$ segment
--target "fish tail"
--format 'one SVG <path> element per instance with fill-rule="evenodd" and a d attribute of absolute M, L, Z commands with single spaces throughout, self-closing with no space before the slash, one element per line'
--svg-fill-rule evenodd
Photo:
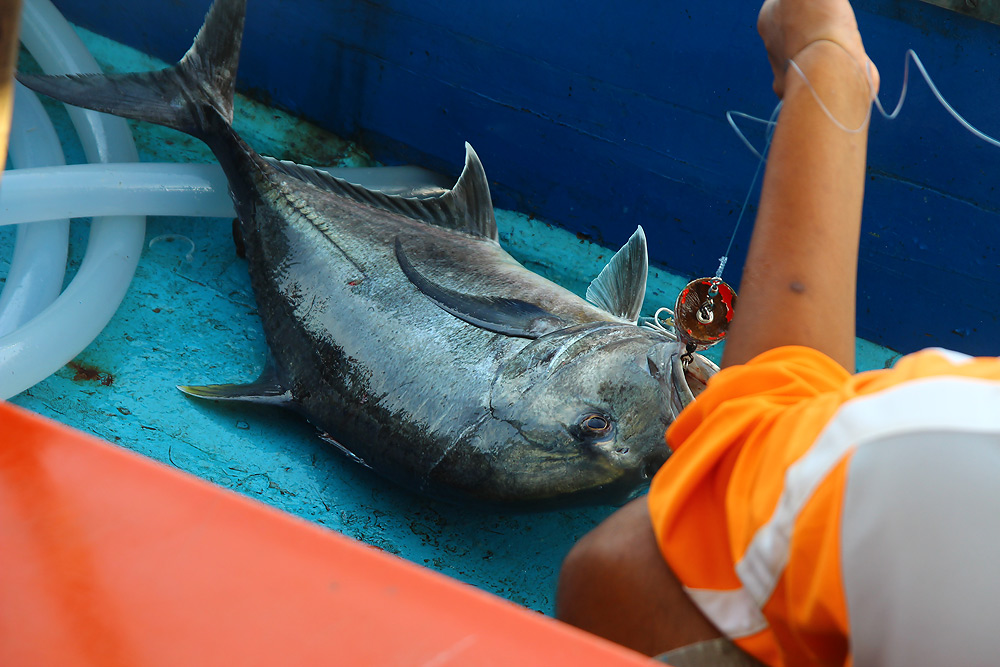
<path fill-rule="evenodd" d="M 121 74 L 90 74 L 45 76 L 18 74 L 18 79 L 29 88 L 69 104 L 173 128 L 205 140 L 220 117 L 228 124 L 232 123 L 234 89 L 244 22 L 246 0 L 216 0 L 209 10 L 192 46 L 176 65 L 159 71 Z"/>

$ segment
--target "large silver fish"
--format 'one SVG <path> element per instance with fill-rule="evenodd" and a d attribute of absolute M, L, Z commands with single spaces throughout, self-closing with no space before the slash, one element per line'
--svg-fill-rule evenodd
<path fill-rule="evenodd" d="M 68 103 L 180 129 L 205 141 L 224 168 L 240 222 L 251 278 L 272 358 L 258 381 L 247 385 L 215 385 L 181 388 L 198 397 L 277 404 L 299 411 L 349 457 L 421 493 L 512 503 L 532 503 L 551 500 L 620 501 L 641 488 L 669 455 L 663 433 L 677 409 L 692 398 L 690 386 L 703 386 L 713 368 L 699 356 L 681 366 L 682 349 L 669 334 L 636 325 L 647 281 L 646 244 L 641 228 L 613 259 L 587 292 L 592 304 L 524 268 L 500 247 L 487 180 L 477 155 L 467 146 L 465 169 L 452 190 L 415 189 L 392 195 L 355 186 L 312 168 L 259 156 L 231 129 L 233 93 L 246 0 L 216 0 L 190 50 L 176 66 L 158 72 L 104 76 L 20 77 L 27 86 Z"/>

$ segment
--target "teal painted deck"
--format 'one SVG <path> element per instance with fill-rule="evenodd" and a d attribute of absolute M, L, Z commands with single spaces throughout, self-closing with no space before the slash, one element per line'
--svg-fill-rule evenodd
<path fill-rule="evenodd" d="M 551 613 L 557 568 L 570 545 L 615 508 L 597 507 L 530 513 L 508 513 L 458 506 L 415 496 L 357 466 L 316 438 L 313 427 L 291 414 L 197 402 L 182 395 L 174 385 L 248 380 L 255 377 L 264 359 L 265 345 L 244 263 L 234 253 L 229 220 L 149 218 L 145 253 L 124 303 L 103 333 L 74 363 L 12 400 L 17 404 L 243 494 L 540 611 Z M 502 244 L 529 267 L 581 294 L 610 256 L 610 251 L 545 223 L 513 212 L 497 211 Z M 237 102 L 236 127 L 260 152 L 309 164 L 367 166 L 373 163 L 356 147 L 287 115 L 242 98 Z M 210 162 L 210 154 L 200 143 L 169 130 L 132 124 L 141 160 Z M 86 31 L 80 34 L 103 67 L 114 61 L 121 69 L 147 69 L 161 64 Z M 652 269 L 646 311 L 671 303 L 687 279 Z M 892 351 L 859 341 L 859 368 L 883 367 L 896 356 Z M 49 105 L 64 139 L 69 163 L 83 161 L 61 108 Z M 73 222 L 70 279 L 86 246 L 87 221 Z M 13 229 L 0 227 L 0 274 L 6 274 L 14 237 Z M 459 170 L 464 149 L 456 144 L 454 170 Z M 490 155 L 480 155 L 489 175 Z"/>

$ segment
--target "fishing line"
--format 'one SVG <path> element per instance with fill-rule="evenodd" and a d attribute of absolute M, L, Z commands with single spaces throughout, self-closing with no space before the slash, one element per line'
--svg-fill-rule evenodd
<path fill-rule="evenodd" d="M 766 162 L 766 156 L 770 146 L 777 118 L 783 103 L 779 101 L 775 107 L 769 119 L 765 120 L 741 112 L 727 111 L 726 116 L 727 120 L 742 141 L 758 157 L 758 164 L 744 200 L 724 255 L 720 258 L 720 262 L 714 278 L 720 279 L 728 260 L 730 252 L 741 223 Z M 758 152 L 735 123 L 733 116 L 738 116 L 766 125 L 765 143 L 763 149 Z"/>
<path fill-rule="evenodd" d="M 764 148 L 765 152 L 770 140 L 770 135 L 773 131 L 777 115 L 782 105 L 783 104 L 779 101 L 771 115 L 770 119 L 765 120 L 758 117 L 737 111 L 727 111 L 725 115 L 728 123 L 741 141 L 759 160 L 764 161 L 764 156 L 749 140 L 735 122 L 734 117 L 738 117 L 744 119 L 763 124 L 768 127 L 768 138 Z"/>
<path fill-rule="evenodd" d="M 740 139 L 758 158 L 758 164 L 743 203 L 724 255 L 719 260 L 719 264 L 714 276 L 710 278 L 699 278 L 687 284 L 678 295 L 673 310 L 661 308 L 654 314 L 653 323 L 661 328 L 671 324 L 679 340 L 684 344 L 686 351 L 682 359 L 685 364 L 690 362 L 691 356 L 695 351 L 707 348 L 721 341 L 725 336 L 733 316 L 737 296 L 734 290 L 722 278 L 734 241 L 766 163 L 766 157 L 781 106 L 781 101 L 775 107 L 770 118 L 766 120 L 736 111 L 728 111 L 725 117 Z M 766 125 L 765 143 L 761 151 L 757 150 L 736 124 L 734 116 Z M 662 312 L 670 312 L 670 318 L 661 321 L 660 316 Z"/>
<path fill-rule="evenodd" d="M 780 101 L 767 120 L 737 111 L 727 111 L 726 117 L 729 124 L 743 144 L 759 159 L 758 168 L 751 183 L 749 190 L 725 255 L 721 260 L 723 268 L 726 261 L 747 204 L 755 187 L 770 144 L 776 119 L 781 107 Z M 904 56 L 904 67 L 903 82 L 899 98 L 892 112 L 887 112 L 878 95 L 872 95 L 873 105 L 885 120 L 896 120 L 903 106 L 908 92 L 911 60 L 917 68 L 932 94 L 942 107 L 966 130 L 976 137 L 1000 149 L 1000 141 L 977 129 L 955 110 L 939 90 L 918 56 L 913 49 L 908 49 Z M 872 115 L 871 106 L 865 119 L 858 128 L 848 128 L 835 117 L 820 97 L 808 78 L 793 59 L 788 64 L 803 80 L 823 112 L 838 128 L 849 133 L 856 133 L 865 129 Z M 763 150 L 758 151 L 735 122 L 734 116 L 766 125 L 768 129 Z M 872 86 L 870 67 L 866 66 L 866 76 Z M 716 275 L 721 276 L 721 269 Z"/>
<path fill-rule="evenodd" d="M 908 49 L 904 56 L 904 67 L 903 82 L 899 98 L 892 112 L 887 112 L 878 95 L 872 95 L 873 105 L 885 120 L 896 120 L 903 106 L 908 92 L 911 60 L 917 68 L 932 94 L 942 107 L 966 130 L 974 136 L 991 145 L 1000 148 L 1000 141 L 977 129 L 954 109 L 939 90 L 918 56 L 913 49 Z M 781 108 L 779 101 L 768 120 L 735 111 L 727 111 L 726 116 L 728 123 L 741 141 L 762 164 L 765 160 L 765 155 L 770 143 L 776 118 Z M 840 129 L 849 133 L 856 133 L 864 130 L 872 115 L 871 106 L 864 121 L 856 128 L 848 128 L 835 117 L 820 97 L 808 78 L 795 61 L 791 59 L 788 64 L 802 79 L 825 115 Z M 734 121 L 735 116 L 769 126 L 763 151 L 758 151 Z M 866 66 L 866 77 L 873 86 L 869 62 Z M 760 163 L 750 188 L 751 193 L 759 174 Z"/>
<path fill-rule="evenodd" d="M 782 104 L 780 100 L 767 120 L 738 111 L 726 111 L 727 121 L 740 140 L 758 160 L 758 164 L 744 200 L 724 255 L 720 259 L 714 277 L 697 279 L 689 283 L 679 294 L 673 310 L 661 307 L 652 318 L 656 325 L 670 324 L 681 341 L 686 345 L 688 355 L 699 349 L 704 349 L 723 339 L 732 317 L 736 294 L 722 278 L 735 239 L 761 175 Z M 903 107 L 908 91 L 911 60 L 917 68 L 935 99 L 960 126 L 977 138 L 1000 149 L 1000 141 L 977 129 L 956 111 L 939 90 L 914 50 L 909 48 L 904 55 L 903 82 L 899 98 L 892 112 L 886 111 L 878 95 L 873 92 L 866 117 L 857 128 L 848 128 L 835 117 L 820 97 L 810 81 L 794 59 L 789 59 L 789 67 L 802 78 L 819 107 L 832 123 L 845 132 L 856 133 L 865 130 L 871 119 L 873 106 L 885 120 L 895 120 Z M 767 127 L 763 149 L 758 150 L 736 123 L 736 118 L 762 124 Z M 865 66 L 866 77 L 873 91 L 874 87 L 870 59 Z M 671 318 L 661 323 L 660 312 L 670 312 Z"/>
<path fill-rule="evenodd" d="M 908 49 L 904 58 L 904 75 L 903 84 L 899 100 L 893 112 L 886 113 L 878 97 L 874 97 L 874 103 L 883 117 L 888 120 L 893 120 L 898 116 L 906 97 L 908 87 L 909 65 L 911 59 L 920 72 L 932 93 L 945 110 L 965 129 L 974 136 L 1000 149 L 1000 141 L 984 133 L 976 128 L 967 121 L 948 103 L 936 86 L 917 55 L 913 50 Z"/>

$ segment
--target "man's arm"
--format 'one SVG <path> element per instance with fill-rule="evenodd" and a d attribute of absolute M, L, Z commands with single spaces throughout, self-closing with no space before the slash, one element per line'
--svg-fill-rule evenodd
<path fill-rule="evenodd" d="M 645 496 L 624 506 L 582 538 L 573 548 L 563 563 L 556 600 L 556 617 L 563 621 L 648 655 L 656 655 L 693 643 L 720 637 L 720 633 L 689 598 L 661 554 L 653 529 Z"/>
<path fill-rule="evenodd" d="M 726 345 L 722 366 L 742 363 L 762 352 L 781 345 L 796 344 L 812 347 L 829 355 L 850 371 L 854 369 L 856 275 L 867 144 L 867 121 L 872 92 L 877 89 L 878 74 L 865 55 L 850 6 L 845 2 L 769 2 L 761 10 L 759 25 L 775 75 L 774 89 L 784 101 L 770 150 L 760 204 L 741 285 L 740 303 Z M 793 58 L 829 112 L 846 128 L 860 128 L 859 132 L 846 132 L 828 117 L 803 78 L 786 65 Z"/>
<path fill-rule="evenodd" d="M 785 70 L 789 58 L 794 57 L 831 113 L 846 127 L 859 127 L 866 120 L 870 91 L 866 70 L 868 63 L 848 0 L 767 0 L 758 23 L 775 75 L 774 90 L 785 102 L 771 148 L 760 208 L 744 274 L 739 307 L 726 346 L 724 365 L 741 363 L 774 346 L 794 343 L 819 348 L 850 370 L 854 357 L 855 278 L 868 129 L 849 134 L 830 121 L 797 74 Z M 718 634 L 689 598 L 663 558 L 653 530 L 645 497 L 639 499 L 612 515 L 574 547 L 567 559 L 559 583 L 557 616 L 594 633 L 651 654 L 713 637 Z M 877 91 L 878 73 L 872 65 L 869 71 Z"/>

